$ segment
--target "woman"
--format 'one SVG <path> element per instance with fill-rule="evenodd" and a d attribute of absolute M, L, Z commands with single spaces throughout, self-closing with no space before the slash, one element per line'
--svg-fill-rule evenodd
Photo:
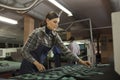
<path fill-rule="evenodd" d="M 21 74 L 30 73 L 32 73 L 40 71 L 40 72 L 45 70 L 44 63 L 45 59 L 47 56 L 48 51 L 54 47 L 54 45 L 59 46 L 64 53 L 66 57 L 71 59 L 72 60 L 78 61 L 80 63 L 88 66 L 91 64 L 87 61 L 84 61 L 73 55 L 67 47 L 63 45 L 63 43 L 60 37 L 57 33 L 56 30 L 58 26 L 58 24 L 60 20 L 59 15 L 56 13 L 52 11 L 53 12 L 49 12 L 46 17 L 45 21 L 46 25 L 41 28 L 39 28 L 35 29 L 29 37 L 27 41 L 23 47 L 22 51 L 22 55 L 24 58 L 21 65 L 21 69 L 20 70 Z"/>

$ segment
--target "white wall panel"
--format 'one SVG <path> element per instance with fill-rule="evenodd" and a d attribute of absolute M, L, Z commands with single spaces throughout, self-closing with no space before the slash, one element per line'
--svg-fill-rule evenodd
<path fill-rule="evenodd" d="M 120 12 L 116 12 L 112 13 L 112 27 L 113 35 L 113 39 L 114 53 L 114 62 L 115 70 L 120 76 Z"/>

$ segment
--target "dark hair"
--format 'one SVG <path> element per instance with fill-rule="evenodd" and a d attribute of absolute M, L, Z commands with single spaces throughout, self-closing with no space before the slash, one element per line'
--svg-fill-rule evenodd
<path fill-rule="evenodd" d="M 60 16 L 60 15 L 53 11 L 50 11 L 46 16 L 45 20 L 41 23 L 41 26 L 45 26 L 46 24 L 46 19 L 50 19 L 49 20 L 56 18 L 59 18 Z"/>
<path fill-rule="evenodd" d="M 69 39 L 70 41 L 74 41 L 75 39 L 72 35 Z"/>
<path fill-rule="evenodd" d="M 59 18 L 59 16 L 56 12 L 52 11 L 50 12 L 46 15 L 46 20 L 48 18 L 50 20 L 55 18 Z"/>

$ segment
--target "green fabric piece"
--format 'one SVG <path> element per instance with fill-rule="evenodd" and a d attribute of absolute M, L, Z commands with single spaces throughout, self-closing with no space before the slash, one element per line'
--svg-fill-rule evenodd
<path fill-rule="evenodd" d="M 73 80 L 80 79 L 80 80 L 89 78 L 91 76 L 99 75 L 103 73 L 96 70 L 95 71 L 95 67 L 94 69 L 86 67 L 87 66 L 79 65 L 72 65 L 70 66 L 65 66 L 56 68 L 50 69 L 44 72 L 39 73 L 27 74 L 16 76 L 11 78 L 11 79 L 26 80 L 26 79 L 31 80 Z"/>
<path fill-rule="evenodd" d="M 0 72 L 3 72 L 12 71 L 20 69 L 21 62 L 20 64 L 20 62 L 10 61 L 0 61 Z"/>

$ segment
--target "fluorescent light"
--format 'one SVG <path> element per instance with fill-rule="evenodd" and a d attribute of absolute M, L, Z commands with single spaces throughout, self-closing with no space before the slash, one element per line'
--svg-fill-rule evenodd
<path fill-rule="evenodd" d="M 8 18 L 1 16 L 0 17 L 0 21 L 12 24 L 16 24 L 19 23 L 15 20 Z"/>
<path fill-rule="evenodd" d="M 69 15 L 67 16 L 73 16 L 71 12 L 59 3 L 55 0 L 47 0 L 62 10 L 66 13 Z"/>

